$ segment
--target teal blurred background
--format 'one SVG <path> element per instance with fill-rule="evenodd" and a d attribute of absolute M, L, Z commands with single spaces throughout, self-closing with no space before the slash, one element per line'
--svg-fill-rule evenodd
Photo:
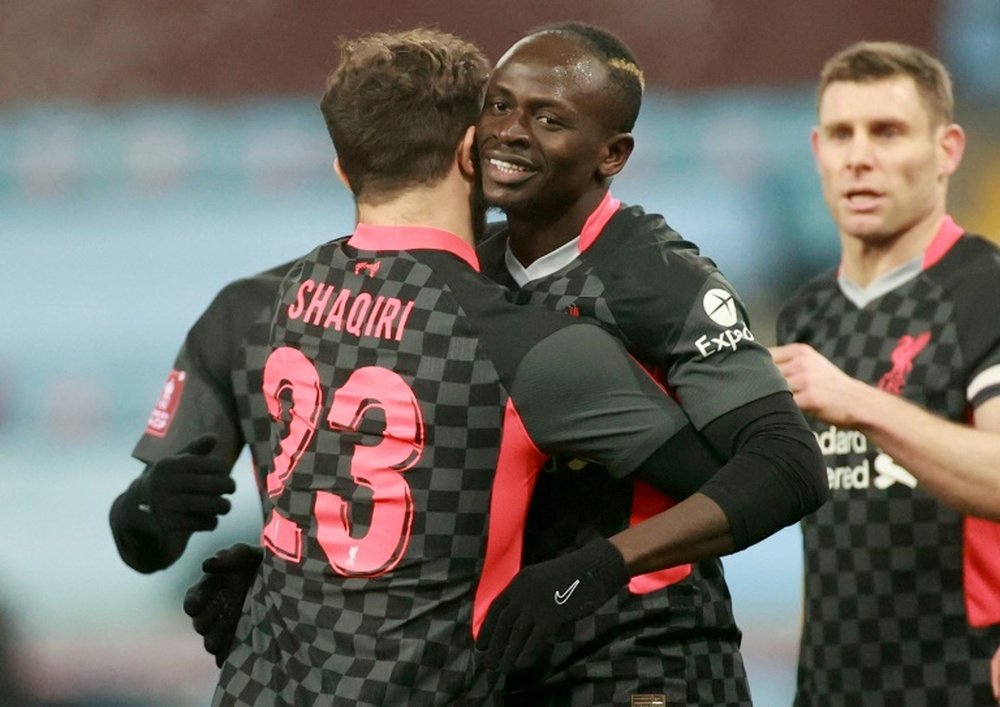
<path fill-rule="evenodd" d="M 630 43 L 647 71 L 649 90 L 636 131 L 637 150 L 612 190 L 620 198 L 658 212 L 718 263 L 748 302 L 758 338 L 770 343 L 775 310 L 799 282 L 836 262 L 837 241 L 819 192 L 807 140 L 814 116 L 813 79 L 826 56 L 855 39 L 898 39 L 926 46 L 952 67 L 970 148 L 953 188 L 952 211 L 968 229 L 1000 236 L 1000 3 L 995 0 L 826 1 L 770 0 L 650 0 L 609 4 L 579 0 L 480 6 L 437 2 L 344 4 L 338 2 L 107 0 L 0 0 L 0 375 L 0 485 L 5 500 L 0 551 L 0 705 L 182 706 L 207 704 L 217 671 L 179 609 L 184 589 L 196 578 L 200 559 L 233 540 L 255 538 L 261 520 L 246 456 L 238 463 L 235 508 L 214 534 L 198 536 L 177 566 L 149 577 L 132 572 L 118 559 L 106 524 L 110 502 L 142 467 L 129 455 L 189 326 L 225 282 L 288 259 L 353 228 L 353 205 L 329 169 L 333 154 L 317 106 L 337 35 L 420 24 L 434 24 L 479 42 L 493 59 L 526 30 L 548 20 L 581 19 L 605 25 Z M 800 608 L 800 535 L 794 527 L 726 561 L 758 706 L 791 704 Z"/>

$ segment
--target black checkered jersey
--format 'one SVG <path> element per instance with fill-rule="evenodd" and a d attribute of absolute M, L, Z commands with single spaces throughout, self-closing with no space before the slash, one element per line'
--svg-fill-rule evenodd
<path fill-rule="evenodd" d="M 262 384 L 271 424 L 272 461 L 264 477 L 266 554 L 216 693 L 215 704 L 412 704 L 493 703 L 490 678 L 476 671 L 472 642 L 490 602 L 520 567 L 522 528 L 535 475 L 548 454 L 571 453 L 596 459 L 617 474 L 625 476 L 687 422 L 679 409 L 606 331 L 561 313 L 517 307 L 506 291 L 480 275 L 474 251 L 454 235 L 431 229 L 360 226 L 353 236 L 320 246 L 288 272 L 274 308 Z"/>
<path fill-rule="evenodd" d="M 629 352 L 668 387 L 697 429 L 736 409 L 787 388 L 764 346 L 757 341 L 741 298 L 712 261 L 668 225 L 660 215 L 647 213 L 639 206 L 625 206 L 608 194 L 583 226 L 572 261 L 515 289 L 516 303 L 555 310 L 598 322 L 623 342 Z M 548 669 L 541 672 L 544 694 L 535 686 L 528 691 L 537 704 L 580 705 L 627 703 L 631 694 L 664 694 L 669 703 L 751 705 L 746 674 L 739 651 L 740 636 L 720 561 L 712 560 L 633 577 L 628 588 L 588 618 L 561 632 Z M 557 556 L 589 534 L 610 535 L 668 508 L 675 502 L 639 481 L 616 480 L 588 460 L 564 456 L 553 459 L 539 479 L 530 509 L 525 544 L 527 563 Z M 508 235 L 503 224 L 494 224 L 489 238 L 478 248 L 486 274 L 516 288 L 504 263 Z"/>
<path fill-rule="evenodd" d="M 811 421 L 827 465 L 832 498 L 818 512 L 802 520 L 805 552 L 805 617 L 799 667 L 798 704 L 834 704 L 978 705 L 991 703 L 988 662 L 1000 640 L 997 628 L 977 630 L 969 627 L 974 604 L 979 600 L 979 624 L 1000 622 L 1000 525 L 960 515 L 925 492 L 914 476 L 859 432 Z M 965 235 L 949 219 L 910 277 L 894 282 L 860 307 L 846 295 L 834 271 L 807 283 L 782 311 L 777 325 L 780 343 L 808 343 L 851 376 L 902 397 L 955 422 L 968 421 L 971 408 L 1000 393 L 1000 332 L 995 305 L 1000 302 L 1000 250 L 983 238 Z M 963 558 L 976 571 L 992 574 L 988 581 L 963 572 Z M 964 588 L 992 594 L 965 597 Z"/>

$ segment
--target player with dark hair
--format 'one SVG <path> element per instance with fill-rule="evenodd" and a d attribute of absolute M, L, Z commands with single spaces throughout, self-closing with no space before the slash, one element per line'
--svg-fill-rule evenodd
<path fill-rule="evenodd" d="M 477 134 L 486 200 L 504 211 L 507 223 L 479 249 L 490 276 L 517 288 L 517 301 L 598 319 L 669 386 L 695 427 L 728 461 L 701 491 L 716 500 L 729 517 L 747 521 L 731 525 L 737 549 L 768 535 L 777 526 L 773 501 L 793 489 L 818 504 L 826 494 L 821 477 L 800 474 L 816 457 L 815 441 L 800 436 L 803 419 L 766 349 L 755 341 L 742 302 L 717 268 L 655 215 L 622 204 L 608 193 L 611 180 L 624 166 L 634 147 L 632 130 L 643 88 L 643 75 L 628 47 L 607 31 L 575 22 L 544 27 L 516 43 L 499 61 L 490 80 Z M 750 697 L 730 596 L 717 559 L 635 578 L 607 604 L 560 633 L 549 661 L 529 674 L 514 675 L 509 683 L 513 704 L 589 705 L 626 703 L 635 694 L 655 695 L 671 704 L 749 705 Z M 629 479 L 614 481 L 592 464 L 563 457 L 537 484 L 525 540 L 526 562 L 539 562 L 574 546 L 578 535 L 611 535 L 667 507 L 674 500 Z"/>
<path fill-rule="evenodd" d="M 675 404 L 602 328 L 561 313 L 515 306 L 504 290 L 480 275 L 473 245 L 477 182 L 473 156 L 474 128 L 487 66 L 475 47 L 438 31 L 416 30 L 346 41 L 322 104 L 338 156 L 334 167 L 355 195 L 359 223 L 352 236 L 322 245 L 293 266 L 278 291 L 263 379 L 276 454 L 267 475 L 264 554 L 216 692 L 214 704 L 404 704 L 497 703 L 501 696 L 491 689 L 499 674 L 478 669 L 472 650 L 476 638 L 485 665 L 505 672 L 531 664 L 560 628 L 590 614 L 628 583 L 631 576 L 739 548 L 767 525 L 792 523 L 823 500 L 812 482 L 819 458 L 803 420 L 783 432 L 805 451 L 795 458 L 803 466 L 784 470 L 766 519 L 750 518 L 739 504 L 718 504 L 739 489 L 726 477 L 639 525 L 519 572 L 522 525 L 535 475 L 546 454 L 567 453 L 594 459 L 617 475 L 659 480 L 674 436 L 688 421 Z M 431 112 L 448 116 L 439 126 L 453 141 L 425 141 L 420 119 Z M 360 156 L 386 145 L 398 153 L 401 143 L 413 154 L 388 165 Z M 426 171 L 422 153 L 448 155 L 447 169 Z"/>
<path fill-rule="evenodd" d="M 920 49 L 893 42 L 862 42 L 839 52 L 824 65 L 817 92 L 818 124 L 811 137 L 824 197 L 840 234 L 841 258 L 838 267 L 808 282 L 784 307 L 778 318 L 778 345 L 772 352 L 800 406 L 810 417 L 825 459 L 832 501 L 802 522 L 805 556 L 805 610 L 796 699 L 797 705 L 987 705 L 1000 698 L 1000 653 L 994 660 L 992 694 L 990 660 L 1000 641 L 1000 436 L 1000 328 L 994 306 L 1000 302 L 1000 250 L 986 239 L 965 232 L 946 214 L 948 180 L 959 166 L 966 142 L 961 128 L 954 122 L 951 81 L 943 64 Z"/>
<path fill-rule="evenodd" d="M 642 594 L 621 618 L 624 646 L 638 650 L 616 664 L 616 676 L 603 680 L 602 694 L 629 695 L 639 688 L 669 695 L 675 701 L 690 693 L 696 701 L 735 704 L 748 698 L 738 647 L 739 635 L 728 607 L 728 594 L 714 564 L 696 568 L 694 578 L 678 586 L 673 600 L 678 607 L 671 618 L 678 633 L 700 632 L 710 643 L 695 640 L 690 651 L 678 653 L 676 647 L 650 655 L 644 646 L 661 644 L 664 624 L 647 612 L 661 610 L 667 597 L 656 589 L 690 574 L 689 566 L 633 578 L 626 607 L 633 591 Z M 588 531 L 611 535 L 626 526 L 632 510 L 639 519 L 668 506 L 672 501 L 645 491 L 632 496 L 633 483 L 603 485 L 589 469 L 579 476 L 590 480 L 580 484 L 574 476 L 562 491 L 571 496 L 532 516 L 545 519 L 545 532 L 528 533 L 528 542 L 548 546 L 526 557 L 543 560 L 573 544 L 579 528 L 568 511 L 580 504 L 581 514 L 595 513 Z M 754 473 L 764 472 L 760 489 L 778 488 L 777 498 L 789 492 L 803 496 L 793 511 L 769 500 L 761 508 L 729 502 L 730 522 L 740 529 L 742 547 L 791 522 L 820 498 L 807 474 L 797 479 L 798 472 L 809 469 L 810 441 L 794 440 L 798 423 L 792 420 L 792 428 L 779 433 L 772 461 L 787 462 L 786 468 L 753 469 Z M 227 652 L 229 631 L 224 629 L 238 602 L 225 603 L 226 594 L 212 591 L 235 583 L 238 588 L 248 562 L 258 561 L 252 550 L 245 546 L 225 551 L 205 563 L 210 574 L 190 592 L 186 605 L 210 651 L 221 657 Z M 603 31 L 579 25 L 568 25 L 583 44 L 605 60 L 619 107 L 631 105 L 624 97 L 631 95 L 633 108 L 605 113 L 621 129 L 634 123 L 642 88 L 641 72 L 630 53 Z M 583 700 L 594 703 L 592 687 L 616 641 L 608 641 L 619 618 L 610 610 L 597 618 L 600 627 L 598 639 L 591 641 L 595 670 L 582 667 L 567 677 L 583 681 Z M 734 415 L 731 420 L 740 425 L 745 437 L 764 434 Z M 723 497 L 737 497 L 742 492 L 723 484 L 714 492 Z M 694 485 L 678 489 L 661 488 L 676 500 L 688 494 Z M 260 417 L 243 420 L 243 426 L 260 432 Z M 744 510 L 759 520 L 754 523 L 738 519 Z M 719 612 L 716 620 L 705 622 L 703 612 Z M 493 654 L 493 662 L 502 664 L 509 654 Z M 722 300 L 723 308 L 735 310 L 735 300 Z M 736 483 L 754 485 L 754 480 L 740 478 Z M 648 677 L 636 682 L 636 672 Z M 520 704 L 525 698 L 523 692 L 515 698 Z M 667 681 L 662 676 L 666 670 L 672 677 Z M 675 436 L 675 441 L 684 438 L 684 431 Z"/>

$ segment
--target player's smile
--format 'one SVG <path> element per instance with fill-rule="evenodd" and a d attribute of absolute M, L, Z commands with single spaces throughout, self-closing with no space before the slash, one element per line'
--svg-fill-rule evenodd
<path fill-rule="evenodd" d="M 484 183 L 488 180 L 498 185 L 513 186 L 521 184 L 529 179 L 539 171 L 524 158 L 498 153 L 494 155 L 487 153 L 483 175 Z"/>
<path fill-rule="evenodd" d="M 605 124 L 603 111 L 608 93 L 608 69 L 572 41 L 553 35 L 536 35 L 515 45 L 497 64 L 486 90 L 484 105 L 477 127 L 477 142 L 481 157 L 483 192 L 488 202 L 505 210 L 509 218 L 513 212 L 537 217 L 555 210 L 563 211 L 583 194 L 601 187 L 604 178 L 597 174 L 607 138 L 611 133 Z"/>

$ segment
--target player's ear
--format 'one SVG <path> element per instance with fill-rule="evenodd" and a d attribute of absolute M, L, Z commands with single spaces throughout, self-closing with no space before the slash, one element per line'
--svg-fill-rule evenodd
<path fill-rule="evenodd" d="M 815 160 L 818 164 L 819 158 L 820 134 L 820 130 L 818 126 L 814 126 L 811 130 L 810 135 L 810 145 Z"/>
<path fill-rule="evenodd" d="M 605 143 L 605 149 L 598 167 L 598 173 L 602 179 L 607 179 L 616 175 L 623 169 L 634 148 L 634 137 L 630 132 L 613 134 Z"/>
<path fill-rule="evenodd" d="M 339 161 L 339 158 L 335 158 L 333 162 L 333 169 L 338 178 L 345 186 L 350 191 L 352 191 L 350 182 Z"/>
<path fill-rule="evenodd" d="M 477 179 L 475 164 L 474 152 L 476 148 L 475 143 L 475 126 L 469 126 L 463 136 L 456 151 L 456 157 L 457 163 L 462 174 L 466 179 L 473 180 Z"/>
<path fill-rule="evenodd" d="M 965 146 L 965 135 L 963 130 L 959 125 L 952 123 L 939 129 L 938 139 L 941 158 L 941 172 L 948 177 L 956 171 L 963 157 Z"/>

